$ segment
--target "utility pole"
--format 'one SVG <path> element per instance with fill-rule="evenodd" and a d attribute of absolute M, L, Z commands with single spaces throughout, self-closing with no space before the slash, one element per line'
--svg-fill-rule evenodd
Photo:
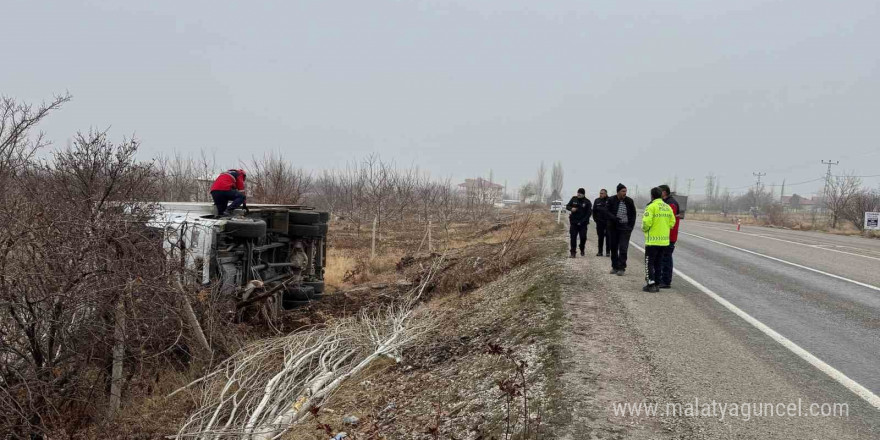
<path fill-rule="evenodd" d="M 828 190 L 830 183 L 832 175 L 831 170 L 832 165 L 838 165 L 840 161 L 835 161 L 827 160 L 829 161 L 821 160 L 822 165 L 827 165 L 827 171 L 825 180 L 825 184 L 823 192 L 822 204 L 824 210 L 827 200 Z"/>
<path fill-rule="evenodd" d="M 692 185 L 694 181 L 694 178 L 689 178 L 687 179 L 688 183 L 687 190 L 687 195 L 689 196 L 691 195 L 691 191 Z"/>
<path fill-rule="evenodd" d="M 755 208 L 758 208 L 759 203 L 760 203 L 761 181 L 761 177 L 766 176 L 766 173 L 761 173 L 763 172 L 754 173 L 753 171 L 753 175 L 757 177 L 756 183 L 755 196 L 754 194 L 755 200 Z"/>
<path fill-rule="evenodd" d="M 756 181 L 756 194 L 760 191 L 761 181 L 761 177 L 766 176 L 766 173 L 760 173 L 762 172 L 754 173 L 753 171 L 753 176 L 756 176 L 757 180 Z"/>
<path fill-rule="evenodd" d="M 782 201 L 782 200 L 785 195 L 785 187 L 786 179 L 783 179 L 783 180 L 781 188 L 780 201 Z"/>

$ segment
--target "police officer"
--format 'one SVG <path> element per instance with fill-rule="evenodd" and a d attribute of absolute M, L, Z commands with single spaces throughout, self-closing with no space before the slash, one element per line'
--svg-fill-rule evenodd
<path fill-rule="evenodd" d="M 675 227 L 676 221 L 675 215 L 669 205 L 663 201 L 661 188 L 655 187 L 650 190 L 652 202 L 647 205 L 643 213 L 642 224 L 642 230 L 645 236 L 645 250 L 646 284 L 642 290 L 646 292 L 659 292 L 659 285 L 662 279 L 662 262 L 669 248 L 670 238 L 670 231 Z"/>

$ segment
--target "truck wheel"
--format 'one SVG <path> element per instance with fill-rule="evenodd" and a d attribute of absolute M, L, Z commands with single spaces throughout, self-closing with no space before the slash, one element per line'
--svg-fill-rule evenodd
<path fill-rule="evenodd" d="M 311 225 L 316 224 L 321 222 L 320 213 L 313 211 L 302 211 L 290 210 L 288 220 L 289 224 Z"/>
<path fill-rule="evenodd" d="M 239 238 L 261 238 L 265 237 L 267 228 L 265 221 L 256 219 L 235 219 L 233 220 L 227 220 L 224 227 L 224 232 L 232 237 Z"/>
<path fill-rule="evenodd" d="M 323 293 L 325 289 L 325 283 L 322 281 L 317 281 L 313 282 L 303 282 L 302 285 L 312 287 L 316 295 L 319 295 Z"/>
<path fill-rule="evenodd" d="M 321 223 L 321 224 L 314 225 L 318 227 L 318 234 L 321 236 L 326 236 L 328 233 L 329 229 L 329 225 L 326 223 Z"/>
<path fill-rule="evenodd" d="M 310 225 L 290 224 L 288 230 L 288 236 L 305 237 L 316 237 L 321 235 L 319 225 Z"/>

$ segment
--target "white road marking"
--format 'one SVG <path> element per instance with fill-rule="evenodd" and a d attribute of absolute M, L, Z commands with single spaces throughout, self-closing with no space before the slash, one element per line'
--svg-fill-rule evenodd
<path fill-rule="evenodd" d="M 731 229 L 707 226 L 702 224 L 691 223 L 692 226 L 719 231 L 737 234 L 749 235 L 759 237 L 810 247 L 866 258 L 872 259 L 880 261 L 880 258 L 862 254 L 842 251 L 835 249 L 828 249 L 829 247 L 842 248 L 847 248 L 869 253 L 874 254 L 880 254 L 878 251 L 854 246 L 830 243 L 828 244 L 814 244 L 782 239 L 765 234 L 751 233 L 743 231 L 736 231 L 735 229 Z"/>
<path fill-rule="evenodd" d="M 868 389 L 853 380 L 838 370 L 823 361 L 763 323 L 742 310 L 692 278 L 677 269 L 673 269 L 674 273 L 723 306 L 790 351 L 854 393 L 874 407 L 880 410 L 880 398 Z M 644 252 L 643 248 L 631 242 L 631 245 Z"/>
<path fill-rule="evenodd" d="M 810 244 L 777 238 L 767 235 L 731 230 L 719 229 L 721 231 L 727 232 L 735 234 L 747 235 L 769 239 L 803 246 L 833 252 L 871 259 L 880 261 L 880 258 L 856 253 L 827 248 L 827 246 L 838 246 L 833 244 L 825 245 Z"/>
<path fill-rule="evenodd" d="M 680 234 L 687 235 L 711 242 L 717 244 L 744 252 L 779 262 L 816 273 L 840 280 L 868 288 L 876 291 L 880 291 L 880 287 L 873 285 L 861 282 L 813 268 L 795 263 L 785 260 L 760 253 L 721 242 L 697 235 L 689 233 L 680 232 Z"/>

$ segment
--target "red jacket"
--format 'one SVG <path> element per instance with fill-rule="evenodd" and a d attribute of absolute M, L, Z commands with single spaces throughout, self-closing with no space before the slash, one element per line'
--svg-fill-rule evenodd
<path fill-rule="evenodd" d="M 676 217 L 675 224 L 673 228 L 670 232 L 670 243 L 676 243 L 678 234 L 680 220 L 677 216 L 679 213 L 679 205 L 677 201 L 673 197 L 669 197 L 666 201 L 669 206 L 671 207 L 673 212 Z"/>
<path fill-rule="evenodd" d="M 244 173 L 238 172 L 237 178 L 228 172 L 224 172 L 217 177 L 211 186 L 210 191 L 228 191 L 234 189 L 241 191 L 244 191 Z"/>

